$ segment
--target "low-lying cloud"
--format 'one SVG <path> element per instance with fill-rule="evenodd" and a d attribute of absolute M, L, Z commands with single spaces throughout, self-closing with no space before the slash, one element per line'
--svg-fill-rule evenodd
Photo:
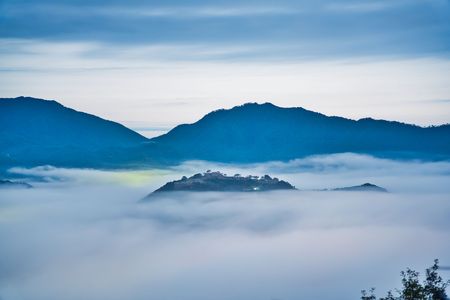
<path fill-rule="evenodd" d="M 316 299 L 359 299 L 359 290 L 376 286 L 380 293 L 399 286 L 399 271 L 409 266 L 420 270 L 431 264 L 434 258 L 440 258 L 443 265 L 449 265 L 450 230 L 450 208 L 448 180 L 450 176 L 450 164 L 446 162 L 397 162 L 350 154 L 306 158 L 290 162 L 239 166 L 192 162 L 167 170 L 135 171 L 113 171 L 61 169 L 45 167 L 30 169 L 12 169 L 14 173 L 46 180 L 34 182 L 35 188 L 28 190 L 0 190 L 0 296 L 2 300 L 27 299 Z M 145 202 L 139 200 L 165 182 L 206 170 L 219 170 L 229 173 L 260 175 L 266 174 L 290 181 L 302 190 L 262 193 L 178 193 Z M 367 181 L 389 188 L 390 193 L 320 192 L 312 189 L 361 184 Z"/>

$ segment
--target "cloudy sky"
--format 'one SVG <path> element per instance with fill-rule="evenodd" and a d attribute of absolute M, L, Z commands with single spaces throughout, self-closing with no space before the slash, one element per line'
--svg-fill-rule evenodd
<path fill-rule="evenodd" d="M 269 102 L 282 106 L 298 106 L 332 115 L 339 115 L 352 118 L 371 117 L 397 120 L 424 125 L 448 123 L 450 119 L 450 3 L 446 0 L 308 1 L 281 0 L 277 1 L 192 1 L 170 0 L 161 1 L 73 0 L 0 0 L 0 98 L 24 95 L 57 100 L 65 105 L 123 123 L 151 135 L 158 134 L 179 123 L 192 122 L 213 109 L 227 108 L 250 101 Z"/>

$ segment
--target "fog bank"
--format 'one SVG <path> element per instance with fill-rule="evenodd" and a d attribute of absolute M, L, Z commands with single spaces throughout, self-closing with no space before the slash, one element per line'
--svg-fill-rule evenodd
<path fill-rule="evenodd" d="M 286 163 L 272 163 L 240 166 L 192 162 L 167 170 L 135 171 L 112 171 L 42 168 L 26 169 L 16 168 L 10 171 L 28 176 L 38 176 L 42 181 L 34 181 L 34 190 L 0 190 L 0 298 L 4 300 L 27 299 L 169 299 L 178 300 L 225 299 L 359 299 L 360 290 L 375 286 L 380 295 L 400 284 L 399 272 L 408 266 L 422 271 L 438 257 L 443 265 L 450 265 L 450 197 L 450 163 L 397 162 L 350 154 L 306 158 Z M 147 202 L 138 201 L 147 194 L 169 180 L 204 171 L 208 169 L 224 171 L 229 174 L 256 175 L 270 174 L 289 181 L 302 190 L 264 193 L 178 193 Z M 391 193 L 319 192 L 312 189 L 355 185 L 370 182 L 387 188 Z"/>

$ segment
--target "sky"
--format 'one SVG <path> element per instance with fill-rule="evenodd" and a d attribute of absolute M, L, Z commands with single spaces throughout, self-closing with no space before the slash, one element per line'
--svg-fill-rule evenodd
<path fill-rule="evenodd" d="M 202 162 L 189 162 L 166 170 L 110 171 L 40 167 L 30 169 L 14 168 L 10 172 L 24 175 L 35 188 L 19 190 L 0 189 L 0 235 L 5 242 L 0 249 L 0 297 L 5 300 L 84 299 L 88 300 L 109 299 L 238 300 L 257 299 L 278 300 L 315 299 L 360 299 L 360 290 L 375 287 L 379 297 L 384 296 L 389 289 L 401 288 L 400 271 L 410 267 L 422 273 L 439 257 L 441 266 L 450 266 L 450 241 L 449 162 L 394 161 L 353 154 L 337 154 L 305 158 L 287 162 L 273 162 L 255 165 L 220 165 Z M 258 175 L 269 174 L 291 182 L 299 191 L 277 191 L 262 193 L 191 193 L 171 195 L 145 202 L 139 200 L 169 180 L 174 180 L 208 169 L 225 171 L 229 174 Z M 328 192 L 310 190 L 357 185 L 367 181 L 386 187 L 390 193 Z M 449 271 L 439 270 L 445 280 L 450 276 Z"/>
<path fill-rule="evenodd" d="M 122 123 L 149 136 L 157 135 L 180 123 L 193 123 L 211 110 L 231 107 L 247 102 L 269 102 L 286 107 L 299 106 L 327 114 L 355 118 L 372 117 L 425 125 L 449 123 L 450 119 L 450 6 L 449 0 L 294 1 L 290 0 L 270 1 L 171 1 L 41 0 L 0 0 L 0 97 L 30 96 L 56 100 L 67 106 Z"/>

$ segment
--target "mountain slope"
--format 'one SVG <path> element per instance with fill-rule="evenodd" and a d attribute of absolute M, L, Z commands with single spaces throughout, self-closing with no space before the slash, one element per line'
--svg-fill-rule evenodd
<path fill-rule="evenodd" d="M 120 124 L 65 107 L 58 102 L 26 97 L 0 99 L 0 161 L 9 165 L 28 165 L 51 164 L 69 166 L 86 166 L 101 165 L 103 161 L 113 162 L 123 159 L 123 149 L 136 147 L 147 141 L 146 138 Z"/>
<path fill-rule="evenodd" d="M 339 117 L 330 117 L 300 108 L 281 108 L 268 103 L 263 104 L 249 103 L 229 110 L 220 110 L 212 112 L 193 124 L 178 126 L 166 134 L 152 139 L 151 141 L 179 156 L 180 159 L 193 159 L 210 160 L 224 162 L 251 162 L 293 159 L 309 155 L 348 152 L 363 153 L 394 158 L 450 158 L 450 125 L 426 128 L 397 122 L 370 119 L 352 120 Z"/>
<path fill-rule="evenodd" d="M 197 159 L 229 163 L 233 162 L 242 163 L 295 159 L 309 155 L 348 152 L 361 153 L 393 158 L 450 159 L 450 125 L 426 128 L 401 123 L 370 119 L 352 120 L 339 117 L 332 117 L 300 108 L 281 108 L 268 103 L 264 104 L 250 103 L 227 110 L 220 110 L 209 113 L 196 123 L 180 125 L 164 135 L 149 140 L 135 132 L 117 123 L 65 107 L 56 102 L 32 98 L 21 97 L 12 99 L 0 99 L 0 171 L 12 166 L 26 166 L 49 165 L 69 167 L 116 168 L 174 164 L 187 160 Z"/>

